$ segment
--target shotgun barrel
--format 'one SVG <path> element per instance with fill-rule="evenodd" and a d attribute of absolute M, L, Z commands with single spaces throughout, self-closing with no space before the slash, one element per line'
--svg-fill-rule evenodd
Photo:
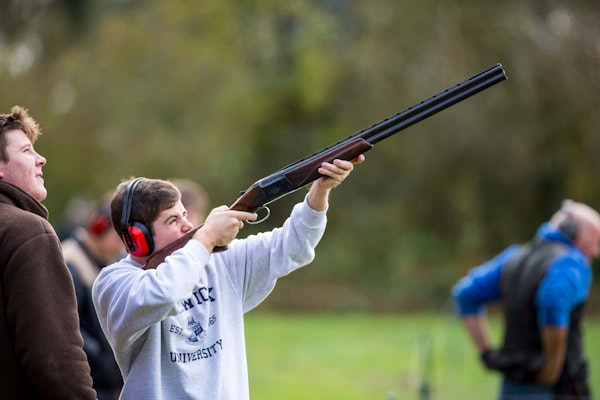
<path fill-rule="evenodd" d="M 382 121 L 352 135 L 307 157 L 293 163 L 256 182 L 247 189 L 243 191 L 230 208 L 235 210 L 254 212 L 266 207 L 266 205 L 303 187 L 321 176 L 317 170 L 323 162 L 331 162 L 335 159 L 351 160 L 371 149 L 376 143 L 389 137 L 424 119 L 429 117 L 494 85 L 508 78 L 500 63 L 493 67 L 476 75 L 471 78 Z M 184 246 L 201 225 L 157 252 L 147 259 L 144 269 L 155 268 L 172 252 Z M 226 247 L 214 249 L 222 252 Z"/>

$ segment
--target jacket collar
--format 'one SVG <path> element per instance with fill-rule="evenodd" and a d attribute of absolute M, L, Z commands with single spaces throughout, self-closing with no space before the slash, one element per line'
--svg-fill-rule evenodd
<path fill-rule="evenodd" d="M 47 208 L 27 193 L 18 187 L 12 184 L 0 180 L 0 203 L 9 204 L 16 207 L 36 214 L 47 220 L 49 214 Z"/>

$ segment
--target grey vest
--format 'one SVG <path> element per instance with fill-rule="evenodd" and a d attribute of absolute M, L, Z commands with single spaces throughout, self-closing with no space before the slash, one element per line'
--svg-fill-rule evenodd
<path fill-rule="evenodd" d="M 504 267 L 502 274 L 501 290 L 505 314 L 505 324 L 504 341 L 499 353 L 507 359 L 514 361 L 514 368 L 508 368 L 503 371 L 505 378 L 510 381 L 522 383 L 533 383 L 535 374 L 543 362 L 543 356 L 540 333 L 537 323 L 537 313 L 534 303 L 535 295 L 540 282 L 545 275 L 553 259 L 569 248 L 563 243 L 535 240 L 523 246 L 522 251 Z M 586 399 L 589 392 L 587 385 L 587 366 L 583 356 L 581 323 L 583 318 L 584 302 L 572 311 L 570 317 L 566 360 L 559 380 L 554 388 L 555 394 L 568 395 L 575 395 L 575 397 L 559 397 L 563 399 Z"/>

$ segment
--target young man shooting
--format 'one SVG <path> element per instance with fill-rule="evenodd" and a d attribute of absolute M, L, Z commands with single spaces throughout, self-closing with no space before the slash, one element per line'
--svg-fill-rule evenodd
<path fill-rule="evenodd" d="M 296 205 L 282 227 L 242 239 L 234 240 L 245 221 L 256 220 L 257 214 L 232 210 L 225 206 L 212 209 L 204 224 L 182 248 L 173 252 L 155 269 L 141 269 L 150 255 L 192 230 L 193 226 L 188 220 L 177 188 L 168 181 L 140 178 L 120 183 L 111 202 L 111 219 L 131 251 L 128 257 L 102 270 L 93 287 L 93 299 L 103 329 L 114 351 L 124 379 L 121 399 L 220 399 L 241 400 L 249 398 L 248 376 L 244 335 L 243 315 L 265 299 L 273 289 L 277 279 L 311 262 L 314 257 L 314 249 L 324 232 L 330 191 L 344 180 L 353 169 L 353 164 L 365 160 L 362 155 L 352 162 L 339 160 L 323 164 L 319 171 L 323 176 L 313 183 L 303 202 Z M 228 246 L 227 251 L 212 253 L 216 246 Z"/>

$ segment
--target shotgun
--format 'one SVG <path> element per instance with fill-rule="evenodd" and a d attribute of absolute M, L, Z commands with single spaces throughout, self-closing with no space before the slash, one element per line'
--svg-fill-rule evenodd
<path fill-rule="evenodd" d="M 268 204 L 301 188 L 319 178 L 318 169 L 323 162 L 331 162 L 335 159 L 351 160 L 371 149 L 378 142 L 385 139 L 414 124 L 437 113 L 502 81 L 507 78 L 501 64 L 497 65 L 477 75 L 372 126 L 350 136 L 307 157 L 293 163 L 254 183 L 247 189 L 241 192 L 240 196 L 230 208 L 234 210 L 254 212 L 264 209 L 267 214 L 255 223 L 263 222 L 269 215 Z M 169 254 L 185 245 L 202 225 L 200 225 L 157 252 L 147 259 L 144 269 L 156 268 Z M 215 248 L 215 251 L 221 251 L 225 248 Z"/>

